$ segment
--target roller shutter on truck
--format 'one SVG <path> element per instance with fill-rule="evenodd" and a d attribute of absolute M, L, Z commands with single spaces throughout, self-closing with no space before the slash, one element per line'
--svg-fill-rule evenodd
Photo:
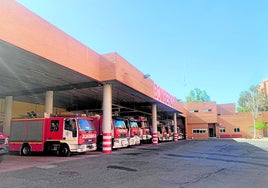
<path fill-rule="evenodd" d="M 23 141 L 25 138 L 26 133 L 26 129 L 25 122 L 19 122 L 15 121 L 17 122 L 13 122 L 12 121 L 11 126 L 10 141 Z"/>
<path fill-rule="evenodd" d="M 13 121 L 11 124 L 11 130 L 10 141 L 21 141 L 25 142 L 34 141 L 39 142 L 37 141 L 42 141 L 43 129 L 43 125 L 44 121 L 42 120 L 34 120 L 32 121 Z"/>

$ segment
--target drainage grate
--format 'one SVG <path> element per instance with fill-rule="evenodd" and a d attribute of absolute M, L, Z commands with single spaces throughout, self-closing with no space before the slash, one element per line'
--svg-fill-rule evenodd
<path fill-rule="evenodd" d="M 63 171 L 59 173 L 60 175 L 69 176 L 70 177 L 71 176 L 75 176 L 79 174 L 78 172 L 74 171 Z"/>
<path fill-rule="evenodd" d="M 45 169 L 49 169 L 57 167 L 56 165 L 43 165 L 41 166 L 35 166 L 38 168 Z"/>
<path fill-rule="evenodd" d="M 136 169 L 125 167 L 113 165 L 109 165 L 111 166 L 107 166 L 107 168 L 112 169 L 116 169 L 126 171 L 132 172 L 136 172 L 138 170 Z"/>
<path fill-rule="evenodd" d="M 140 148 L 140 150 L 144 150 L 153 151 L 162 151 L 160 149 L 156 148 Z"/>
<path fill-rule="evenodd" d="M 139 155 L 143 153 L 141 153 L 123 153 L 123 155 Z"/>

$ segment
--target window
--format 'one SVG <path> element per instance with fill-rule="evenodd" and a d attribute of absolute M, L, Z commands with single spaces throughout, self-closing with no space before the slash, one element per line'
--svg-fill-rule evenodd
<path fill-rule="evenodd" d="M 95 129 L 94 125 L 93 120 L 82 119 L 78 119 L 78 123 L 80 130 L 87 131 L 95 131 Z"/>
<path fill-rule="evenodd" d="M 50 129 L 51 132 L 57 132 L 59 129 L 59 120 L 51 120 Z"/>
<path fill-rule="evenodd" d="M 76 123 L 75 119 L 67 119 L 66 118 L 65 123 L 64 129 L 67 130 L 72 131 L 74 128 Z"/>
<path fill-rule="evenodd" d="M 240 128 L 234 128 L 234 132 L 240 132 Z"/>
<path fill-rule="evenodd" d="M 76 120 L 74 119 L 65 119 L 65 123 L 64 130 L 72 131 L 72 135 L 73 137 L 77 137 L 77 129 Z"/>
<path fill-rule="evenodd" d="M 204 109 L 203 112 L 212 112 L 212 109 Z"/>
<path fill-rule="evenodd" d="M 225 128 L 220 128 L 220 133 L 225 133 L 226 132 Z"/>
<path fill-rule="evenodd" d="M 192 129 L 192 133 L 197 134 L 203 134 L 207 132 L 207 129 Z"/>
<path fill-rule="evenodd" d="M 121 129 L 119 128 L 123 129 L 127 128 L 125 123 L 123 119 L 115 119 L 113 120 L 115 127 Z"/>
<path fill-rule="evenodd" d="M 197 110 L 189 110 L 190 113 L 197 113 L 199 111 Z"/>
<path fill-rule="evenodd" d="M 130 121 L 129 124 L 130 124 L 130 128 L 138 128 L 138 123 L 135 121 Z"/>

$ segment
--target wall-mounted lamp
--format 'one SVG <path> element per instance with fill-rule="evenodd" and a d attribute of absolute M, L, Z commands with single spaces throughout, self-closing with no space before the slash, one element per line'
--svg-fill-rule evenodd
<path fill-rule="evenodd" d="M 144 74 L 144 78 L 146 79 L 150 77 L 151 75 L 147 73 L 148 74 Z"/>

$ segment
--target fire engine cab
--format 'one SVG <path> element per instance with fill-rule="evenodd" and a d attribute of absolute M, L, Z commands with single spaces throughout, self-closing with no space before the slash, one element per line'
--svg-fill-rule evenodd
<path fill-rule="evenodd" d="M 137 120 L 131 117 L 129 117 L 128 119 L 127 117 L 126 123 L 129 130 L 129 144 L 130 146 L 135 145 L 139 145 L 141 144 L 141 140 L 140 136 L 141 132 L 140 128 L 139 128 Z"/>
<path fill-rule="evenodd" d="M 9 147 L 9 151 L 13 152 L 16 151 L 20 153 L 20 155 L 26 156 L 31 154 L 31 152 L 55 152 L 61 156 L 70 156 L 71 153 L 84 153 L 90 151 L 96 150 L 96 132 L 94 127 L 92 118 L 84 117 L 69 116 L 67 117 L 59 117 L 39 118 L 21 119 L 11 120 L 11 127 Z"/>
<path fill-rule="evenodd" d="M 129 146 L 129 135 L 127 127 L 125 122 L 125 118 L 114 116 L 113 118 L 112 116 L 111 127 L 111 135 L 112 141 L 111 139 L 112 144 L 111 149 L 127 147 Z M 103 140 L 103 132 L 102 128 L 103 118 L 102 116 L 95 116 L 94 119 L 94 125 L 97 132 L 97 148 L 98 150 L 102 150 Z"/>
<path fill-rule="evenodd" d="M 137 119 L 136 117 L 138 125 L 140 129 L 140 138 L 142 143 L 151 143 L 152 141 L 152 137 L 151 132 L 149 127 L 148 122 L 146 117 L 138 117 Z"/>

